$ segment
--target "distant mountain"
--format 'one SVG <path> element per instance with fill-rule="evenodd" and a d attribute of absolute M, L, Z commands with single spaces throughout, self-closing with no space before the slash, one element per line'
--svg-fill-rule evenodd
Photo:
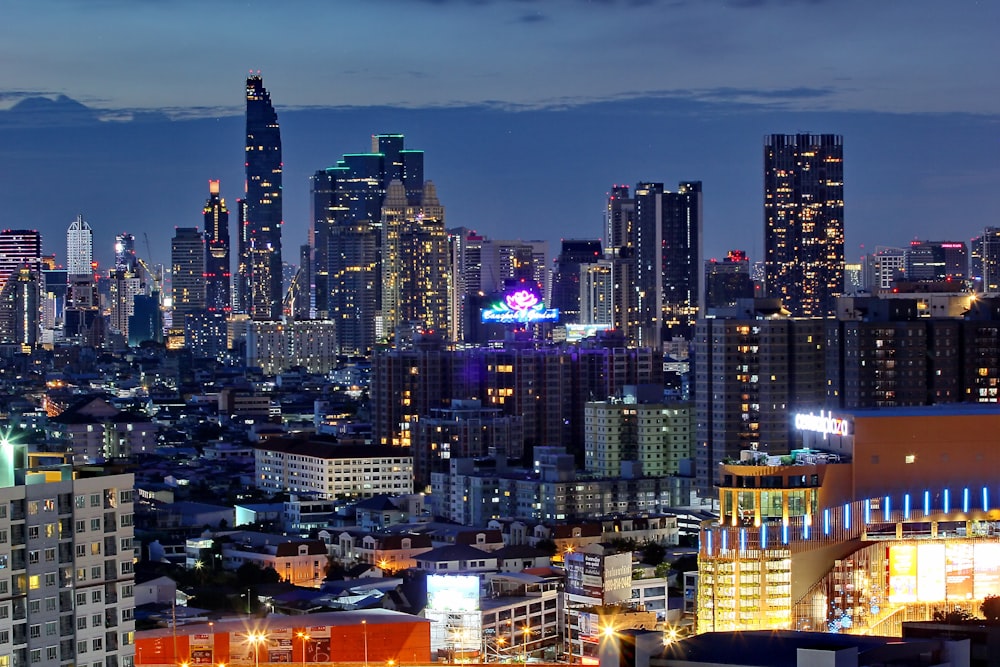
<path fill-rule="evenodd" d="M 100 122 L 98 113 L 83 104 L 64 95 L 60 95 L 53 99 L 46 97 L 29 97 L 21 100 L 8 110 L 0 112 L 0 127 L 82 126 Z"/>

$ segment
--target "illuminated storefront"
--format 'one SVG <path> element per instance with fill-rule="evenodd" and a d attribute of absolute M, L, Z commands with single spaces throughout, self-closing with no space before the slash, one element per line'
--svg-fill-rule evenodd
<path fill-rule="evenodd" d="M 805 447 L 782 457 L 746 451 L 740 460 L 721 464 L 720 520 L 703 525 L 699 557 L 698 632 L 765 629 L 791 629 L 899 635 L 902 620 L 928 620 L 936 609 L 961 607 L 973 612 L 986 595 L 1000 595 L 1000 501 L 1000 483 L 990 477 L 1000 464 L 995 435 L 1000 429 L 1000 412 L 953 406 L 946 408 L 861 412 L 841 416 L 826 412 L 790 416 L 802 432 Z"/>

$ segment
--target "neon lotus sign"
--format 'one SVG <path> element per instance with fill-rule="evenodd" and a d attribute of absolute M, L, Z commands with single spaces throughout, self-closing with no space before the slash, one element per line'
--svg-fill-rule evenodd
<path fill-rule="evenodd" d="M 556 322 L 559 318 L 559 309 L 545 308 L 544 304 L 536 292 L 531 289 L 521 287 L 506 293 L 502 299 L 489 308 L 481 311 L 481 321 L 485 323 L 516 324 L 529 324 L 545 322 Z"/>
<path fill-rule="evenodd" d="M 799 413 L 794 416 L 795 429 L 816 432 L 826 435 L 832 435 L 845 436 L 849 435 L 849 420 L 834 417 L 832 412 L 820 410 L 819 415 Z"/>

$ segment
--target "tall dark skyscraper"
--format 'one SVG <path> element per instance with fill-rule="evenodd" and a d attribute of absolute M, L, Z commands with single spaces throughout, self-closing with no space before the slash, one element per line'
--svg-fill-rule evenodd
<path fill-rule="evenodd" d="M 372 136 L 370 153 L 347 153 L 333 166 L 316 172 L 312 179 L 312 195 L 314 260 L 312 266 L 316 315 L 334 320 L 337 324 L 338 346 L 345 352 L 365 354 L 371 351 L 376 341 L 376 319 L 382 307 L 382 209 L 390 183 L 397 179 L 403 186 L 407 205 L 420 207 L 424 193 L 423 151 L 403 149 L 404 136 L 400 134 L 377 134 Z"/>
<path fill-rule="evenodd" d="M 211 312 L 230 313 L 232 308 L 231 293 L 231 283 L 229 213 L 224 199 L 220 198 L 220 182 L 216 180 L 209 180 L 209 197 L 204 208 L 205 262 L 205 295 L 206 309 Z"/>
<path fill-rule="evenodd" d="M 205 277 L 205 263 L 207 254 L 203 234 L 195 227 L 177 227 L 171 244 L 172 278 L 172 296 L 174 315 L 181 323 L 185 315 L 198 312 L 205 309 L 206 282 Z"/>
<path fill-rule="evenodd" d="M 278 118 L 259 74 L 247 77 L 246 92 L 246 210 L 241 233 L 245 234 L 240 261 L 246 279 L 242 283 L 241 305 L 254 320 L 277 320 L 281 318 L 283 301 L 281 235 L 282 221 L 282 152 Z"/>
<path fill-rule="evenodd" d="M 835 297 L 843 292 L 845 264 L 844 247 L 843 138 L 833 134 L 814 135 L 808 134 L 788 135 L 773 134 L 765 138 L 764 155 L 765 283 L 767 296 L 782 299 L 783 304 L 794 316 L 826 316 L 835 313 Z"/>
<path fill-rule="evenodd" d="M 559 309 L 561 321 L 565 323 L 580 323 L 580 275 L 581 265 L 599 261 L 603 255 L 602 245 L 600 240 L 592 240 L 562 239 L 560 253 L 556 260 L 553 278 L 551 302 L 552 307 Z"/>
<path fill-rule="evenodd" d="M 680 182 L 677 192 L 665 191 L 662 183 L 638 183 L 635 189 L 635 215 L 637 308 L 641 329 L 641 344 L 658 347 L 662 341 L 677 335 L 688 337 L 692 334 L 700 301 L 702 272 L 702 182 Z"/>

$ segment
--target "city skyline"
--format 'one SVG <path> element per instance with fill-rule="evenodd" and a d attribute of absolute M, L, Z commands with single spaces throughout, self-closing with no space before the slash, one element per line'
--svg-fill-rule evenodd
<path fill-rule="evenodd" d="M 847 260 L 855 261 L 863 245 L 902 245 L 915 238 L 941 239 L 944 224 L 951 239 L 967 241 L 978 233 L 1000 166 L 992 130 L 1000 110 L 997 91 L 978 82 L 989 79 L 997 48 L 987 30 L 998 8 L 968 3 L 960 13 L 929 3 L 865 7 L 864 22 L 851 19 L 859 5 L 817 2 L 625 3 L 385 2 L 398 19 L 378 34 L 350 26 L 373 25 L 370 7 L 357 3 L 340 12 L 318 5 L 307 26 L 295 15 L 252 2 L 248 13 L 225 1 L 209 8 L 181 2 L 170 8 L 107 1 L 80 18 L 81 5 L 69 1 L 45 20 L 45 52 L 23 40 L 43 18 L 16 7 L 0 34 L 23 65 L 11 72 L 0 95 L 0 187 L 7 227 L 37 227 L 48 242 L 81 212 L 95 229 L 95 256 L 104 267 L 113 233 L 149 231 L 154 248 L 168 248 L 170 228 L 196 225 L 206 180 L 221 180 L 222 193 L 233 205 L 242 193 L 240 76 L 251 68 L 263 70 L 281 116 L 284 142 L 284 259 L 295 264 L 310 227 L 308 178 L 343 154 L 365 149 L 363 136 L 401 131 L 432 155 L 428 168 L 449 208 L 449 225 L 469 227 L 492 237 L 601 238 L 606 196 L 614 184 L 701 180 L 705 189 L 705 260 L 741 248 L 756 262 L 764 256 L 758 143 L 763 135 L 803 131 L 839 133 L 849 145 L 845 220 Z M 400 61 L 398 31 L 433 29 L 435 46 Z M 344 33 L 336 45 L 339 68 L 327 68 L 325 58 L 302 58 L 329 49 L 316 30 L 334 17 Z M 77 29 L 99 19 L 101 38 L 88 42 L 86 60 L 64 50 L 87 33 Z M 53 195 L 47 176 L 58 167 L 80 174 Z M 197 40 L 213 19 L 240 27 L 211 40 Z M 815 40 L 814 26 L 821 25 L 837 39 Z M 137 22 L 155 21 L 158 31 L 135 31 Z M 663 40 L 683 25 L 685 39 Z M 488 155 L 488 169 L 467 168 Z M 385 45 L 374 58 L 366 41 Z M 610 38 L 617 48 L 592 48 Z M 146 261 L 166 264 L 163 253 Z M 48 206 L 36 206 L 43 190 Z M 115 57 L 132 45 L 129 58 Z M 143 33 L 143 49 L 132 44 Z"/>

